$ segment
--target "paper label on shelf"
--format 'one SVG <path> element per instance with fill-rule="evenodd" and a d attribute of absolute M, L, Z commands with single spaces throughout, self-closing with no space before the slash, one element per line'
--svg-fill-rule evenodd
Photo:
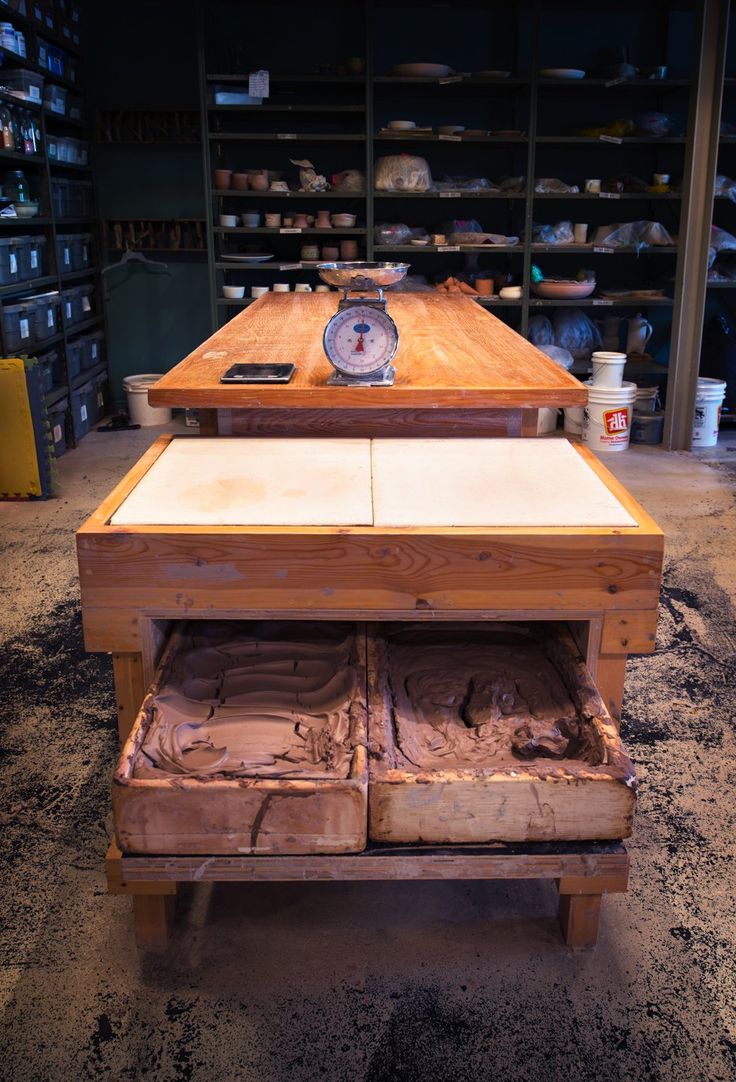
<path fill-rule="evenodd" d="M 604 84 L 605 87 L 611 87 L 619 85 L 627 81 L 626 77 L 623 76 L 607 80 Z"/>
<path fill-rule="evenodd" d="M 621 139 L 623 138 L 606 135 L 599 135 L 599 141 L 615 144 L 622 144 L 623 140 Z"/>
<path fill-rule="evenodd" d="M 86 421 L 88 417 L 87 409 L 85 404 L 82 404 L 80 408 L 80 418 L 82 421 Z"/>
<path fill-rule="evenodd" d="M 68 301 L 65 304 L 65 315 L 67 320 L 71 321 L 72 317 L 72 303 Z"/>
<path fill-rule="evenodd" d="M 248 88 L 248 92 L 250 96 L 264 98 L 269 96 L 269 74 L 268 70 L 261 69 L 256 71 L 249 73 Z"/>
<path fill-rule="evenodd" d="M 30 256 L 30 265 L 32 269 L 37 269 L 39 264 L 38 261 L 38 251 L 35 249 L 31 249 Z"/>
<path fill-rule="evenodd" d="M 54 444 L 60 443 L 62 439 L 62 430 L 60 425 L 55 425 L 52 430 L 53 436 L 53 440 Z"/>
<path fill-rule="evenodd" d="M 63 252 L 63 260 L 64 266 L 71 266 L 71 253 L 69 247 L 64 247 Z"/>
<path fill-rule="evenodd" d="M 439 141 L 447 141 L 460 142 L 462 141 L 462 137 L 458 135 L 440 134 L 439 133 L 438 138 Z"/>
<path fill-rule="evenodd" d="M 9 252 L 9 270 L 10 274 L 16 274 L 18 270 L 18 263 L 16 254 L 13 252 Z"/>
<path fill-rule="evenodd" d="M 460 245 L 442 245 L 437 247 L 437 251 L 442 252 L 460 252 Z"/>
<path fill-rule="evenodd" d="M 594 299 L 591 303 L 595 306 L 609 306 L 613 305 L 613 299 Z"/>
<path fill-rule="evenodd" d="M 282 234 L 299 234 L 303 231 L 301 227 L 283 227 L 278 230 Z"/>
<path fill-rule="evenodd" d="M 29 321 L 26 317 L 19 320 L 19 334 L 21 339 L 28 338 L 30 333 L 29 328 Z"/>
<path fill-rule="evenodd" d="M 90 300 L 88 296 L 84 296 L 82 300 L 82 310 L 85 312 L 91 312 L 91 304 Z"/>
<path fill-rule="evenodd" d="M 604 199 L 620 199 L 621 193 L 615 192 L 599 192 L 599 198 Z"/>
<path fill-rule="evenodd" d="M 30 100 L 41 102 L 41 91 L 39 87 L 34 84 L 30 84 L 28 93 Z"/>
<path fill-rule="evenodd" d="M 445 85 L 453 83 L 458 83 L 462 81 L 462 75 L 454 75 L 452 76 L 444 77 L 439 79 L 439 85 Z"/>
<path fill-rule="evenodd" d="M 282 140 L 297 140 L 297 133 L 277 133 L 277 139 Z"/>
<path fill-rule="evenodd" d="M 279 265 L 279 270 L 291 270 L 302 269 L 302 265 L 301 261 L 296 263 L 283 263 Z"/>
<path fill-rule="evenodd" d="M 55 328 L 55 320 L 53 308 L 49 307 L 47 314 L 47 324 L 48 328 Z"/>
<path fill-rule="evenodd" d="M 592 250 L 594 253 L 607 254 L 613 254 L 614 249 L 609 247 L 600 247 L 594 246 Z"/>
<path fill-rule="evenodd" d="M 443 191 L 439 193 L 440 198 L 460 198 L 461 194 L 459 191 Z"/>

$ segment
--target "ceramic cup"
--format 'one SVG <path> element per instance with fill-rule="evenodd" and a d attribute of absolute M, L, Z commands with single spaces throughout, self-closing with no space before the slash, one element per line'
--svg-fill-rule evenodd
<path fill-rule="evenodd" d="M 322 249 L 322 259 L 327 262 L 337 261 L 339 257 L 339 248 L 335 246 L 324 246 Z"/>
<path fill-rule="evenodd" d="M 224 169 L 216 169 L 214 172 L 215 187 L 219 190 L 229 189 L 231 187 L 232 179 L 232 170 Z"/>
<path fill-rule="evenodd" d="M 253 172 L 249 174 L 250 188 L 255 191 L 267 191 L 269 187 L 269 181 L 267 171 L 261 171 L 259 172 Z"/>
<path fill-rule="evenodd" d="M 285 228 L 290 228 L 294 226 L 294 217 L 291 215 L 285 215 L 283 218 L 283 224 Z"/>
<path fill-rule="evenodd" d="M 235 190 L 247 190 L 250 186 L 250 179 L 249 174 L 240 172 L 234 172 L 232 176 L 232 188 Z"/>
<path fill-rule="evenodd" d="M 235 228 L 238 224 L 238 219 L 236 215 L 226 214 L 221 214 L 219 217 L 220 226 L 228 228 Z"/>
<path fill-rule="evenodd" d="M 299 282 L 295 284 L 294 291 L 298 293 L 305 293 L 312 292 L 312 287 L 307 283 L 303 283 Z"/>
<path fill-rule="evenodd" d="M 223 297 L 230 299 L 240 299 L 244 298 L 245 286 L 227 286 L 223 286 Z"/>
<path fill-rule="evenodd" d="M 284 181 L 275 180 L 270 183 L 270 190 L 273 192 L 288 192 L 289 190 L 288 184 Z"/>
<path fill-rule="evenodd" d="M 274 293 L 285 293 L 290 291 L 290 285 L 287 283 L 274 283 L 272 289 Z"/>
<path fill-rule="evenodd" d="M 587 223 L 575 223 L 573 227 L 574 237 L 574 243 L 580 245 L 587 243 L 588 225 Z"/>
<path fill-rule="evenodd" d="M 251 289 L 251 297 L 256 299 L 268 293 L 269 292 L 269 288 L 265 286 L 252 286 Z"/>
<path fill-rule="evenodd" d="M 599 178 L 585 179 L 585 191 L 591 193 L 601 193 L 601 179 Z"/>
<path fill-rule="evenodd" d="M 330 287 L 324 284 L 320 284 L 315 287 L 315 292 L 330 292 Z"/>
<path fill-rule="evenodd" d="M 241 221 L 243 226 L 247 228 L 256 228 L 260 226 L 261 217 L 259 213 L 255 212 L 246 212 L 241 215 Z"/>
<path fill-rule="evenodd" d="M 319 259 L 319 247 L 316 245 L 302 245 L 300 253 L 300 259 L 310 261 Z"/>
<path fill-rule="evenodd" d="M 474 286 L 479 295 L 484 296 L 491 296 L 493 293 L 493 280 L 485 278 L 476 278 Z"/>
<path fill-rule="evenodd" d="M 345 239 L 340 242 L 340 259 L 347 262 L 357 261 L 359 256 L 358 243 L 355 239 Z"/>
<path fill-rule="evenodd" d="M 280 228 L 281 224 L 281 215 L 277 213 L 265 213 L 265 226 L 268 228 Z"/>

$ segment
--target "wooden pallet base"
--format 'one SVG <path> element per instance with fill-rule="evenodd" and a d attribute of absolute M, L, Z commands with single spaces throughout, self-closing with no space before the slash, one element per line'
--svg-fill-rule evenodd
<path fill-rule="evenodd" d="M 106 865 L 108 893 L 132 895 L 137 944 L 141 950 L 160 951 L 166 949 L 178 882 L 273 882 L 296 881 L 451 880 L 555 879 L 559 894 L 559 918 L 564 941 L 570 948 L 592 948 L 597 941 L 602 895 L 627 891 L 630 856 L 620 842 L 446 847 L 372 846 L 358 854 L 301 856 L 247 857 L 183 857 L 123 855 L 113 841 L 108 850 Z"/>

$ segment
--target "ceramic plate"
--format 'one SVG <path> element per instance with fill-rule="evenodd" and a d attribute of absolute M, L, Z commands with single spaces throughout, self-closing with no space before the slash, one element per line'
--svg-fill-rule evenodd
<path fill-rule="evenodd" d="M 570 79 L 583 79 L 586 74 L 584 70 L 568 68 L 550 68 L 540 70 L 540 75 L 547 78 Z"/>
<path fill-rule="evenodd" d="M 397 76 L 410 77 L 433 77 L 440 78 L 445 77 L 451 74 L 451 69 L 448 65 L 433 63 L 402 63 L 393 66 L 392 73 Z"/>
<path fill-rule="evenodd" d="M 268 261 L 274 258 L 273 254 L 259 254 L 255 255 L 235 254 L 228 254 L 221 257 L 226 260 L 249 263 L 260 263 Z"/>

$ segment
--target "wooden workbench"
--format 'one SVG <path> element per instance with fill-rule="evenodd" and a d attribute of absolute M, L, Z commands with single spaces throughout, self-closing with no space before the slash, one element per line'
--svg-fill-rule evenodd
<path fill-rule="evenodd" d="M 408 446 L 379 476 L 381 446 L 370 450 L 369 477 L 362 482 L 368 504 L 350 502 L 350 516 L 306 520 L 293 510 L 305 496 L 289 471 L 281 493 L 255 521 L 249 511 L 261 497 L 241 455 L 236 472 L 243 485 L 234 493 L 231 451 L 220 455 L 226 472 L 219 478 L 213 467 L 177 469 L 156 487 L 152 480 L 173 437 L 161 437 L 78 532 L 78 549 L 86 648 L 113 653 L 120 733 L 127 736 L 152 678 L 167 630 L 177 619 L 307 619 L 565 621 L 612 715 L 619 716 L 627 653 L 653 651 L 663 548 L 662 531 L 586 447 L 568 448 L 575 469 L 557 472 L 553 489 L 575 514 L 566 525 L 552 518 L 554 502 L 537 497 L 528 502 L 539 518 L 502 522 L 493 499 L 502 489 L 479 474 L 484 499 L 468 489 L 464 504 L 472 517 L 437 518 L 444 504 L 400 473 L 413 467 Z M 549 878 L 558 880 L 561 920 L 567 943 L 581 947 L 595 942 L 602 893 L 627 889 L 628 856 L 621 845 L 591 844 L 564 848 L 452 847 L 448 849 L 373 848 L 355 855 L 191 857 L 123 855 L 113 844 L 108 855 L 109 889 L 132 895 L 139 943 L 147 947 L 163 946 L 176 882 L 203 880 L 429 878 Z M 585 500 L 576 511 L 570 478 L 580 473 L 576 454 L 617 509 L 615 520 Z M 458 456 L 447 443 L 442 448 L 446 463 L 474 460 L 473 448 Z M 543 464 L 551 446 L 534 441 L 529 446 Z M 223 441 L 181 441 L 192 452 Z M 505 468 L 499 476 L 513 487 L 522 474 Z M 414 526 L 399 524 L 410 496 Z M 523 446 L 503 440 L 505 460 Z M 343 461 L 336 444 L 330 462 Z M 258 456 L 250 456 L 254 470 L 263 467 Z M 347 472 L 343 484 L 350 488 L 355 482 Z"/>
<path fill-rule="evenodd" d="M 396 377 L 393 387 L 328 387 L 332 369 L 322 350 L 324 326 L 336 310 L 339 294 L 266 294 L 220 329 L 149 390 L 149 402 L 155 406 L 199 408 L 202 435 L 308 436 L 319 435 L 381 436 L 536 436 L 538 408 L 585 405 L 587 392 L 583 385 L 506 325 L 469 298 L 388 292 L 388 309 L 399 330 L 400 343 L 394 362 Z M 287 385 L 232 386 L 219 383 L 221 375 L 235 362 L 294 362 L 298 366 L 293 380 Z"/>

